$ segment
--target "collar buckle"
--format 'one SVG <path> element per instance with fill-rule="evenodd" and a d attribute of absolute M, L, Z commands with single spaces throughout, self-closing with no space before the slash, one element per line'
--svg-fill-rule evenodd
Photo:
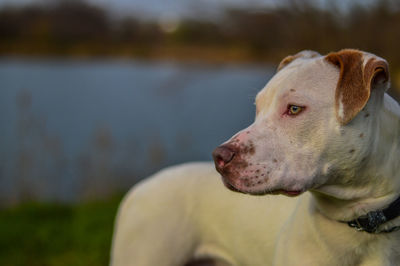
<path fill-rule="evenodd" d="M 378 228 L 379 226 L 387 221 L 387 219 L 383 212 L 384 211 L 371 211 L 365 215 L 361 216 L 354 220 L 348 222 L 349 227 L 353 227 L 358 231 L 365 231 L 369 233 L 379 233 Z"/>

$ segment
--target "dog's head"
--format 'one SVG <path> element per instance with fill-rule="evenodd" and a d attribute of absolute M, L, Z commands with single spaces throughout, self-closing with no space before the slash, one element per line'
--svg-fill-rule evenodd
<path fill-rule="evenodd" d="M 384 93 L 389 85 L 388 65 L 386 61 L 374 55 L 356 50 L 348 49 L 322 56 L 313 51 L 304 51 L 292 56 L 286 57 L 280 64 L 276 74 L 256 96 L 256 117 L 254 123 L 214 150 L 213 155 L 217 171 L 222 175 L 225 185 L 232 190 L 257 195 L 271 193 L 279 193 L 294 196 L 331 182 L 347 184 L 352 181 L 352 177 L 368 158 L 371 149 L 369 144 L 373 143 L 374 127 Z"/>

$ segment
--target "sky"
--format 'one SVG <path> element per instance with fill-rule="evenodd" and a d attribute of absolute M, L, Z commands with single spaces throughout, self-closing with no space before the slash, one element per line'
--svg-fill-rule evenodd
<path fill-rule="evenodd" d="M 174 17 L 189 16 L 215 15 L 224 6 L 242 6 L 246 7 L 271 6 L 275 6 L 283 2 L 278 0 L 87 0 L 90 2 L 102 5 L 117 13 L 133 13 L 141 15 L 145 17 L 174 16 Z M 376 0 L 313 0 L 318 4 L 323 7 L 328 5 L 331 2 L 335 2 L 339 7 L 344 8 L 351 3 L 356 1 L 364 4 L 368 4 Z M 0 5 L 5 4 L 23 4 L 35 2 L 49 2 L 53 0 L 0 0 Z"/>

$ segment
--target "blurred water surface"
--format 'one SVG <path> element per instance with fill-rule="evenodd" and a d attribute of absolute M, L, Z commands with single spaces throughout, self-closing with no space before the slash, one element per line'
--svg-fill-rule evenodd
<path fill-rule="evenodd" d="M 8 59 L 3 57 L 0 62 L 0 203 L 18 202 L 22 200 L 75 200 L 87 197 L 101 197 L 117 191 L 125 190 L 138 180 L 167 165 L 196 160 L 210 160 L 213 148 L 240 129 L 251 123 L 254 116 L 254 97 L 272 75 L 273 68 L 263 65 L 212 65 L 187 63 L 105 60 L 90 61 Z"/>

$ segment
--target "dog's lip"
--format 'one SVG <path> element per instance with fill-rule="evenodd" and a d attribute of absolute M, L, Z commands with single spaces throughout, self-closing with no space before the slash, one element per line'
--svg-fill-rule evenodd
<path fill-rule="evenodd" d="M 236 192 L 247 194 L 247 193 L 244 192 L 238 189 L 229 182 L 229 180 L 228 180 L 222 176 L 222 180 L 225 186 L 230 190 Z"/>
<path fill-rule="evenodd" d="M 246 191 L 239 189 L 230 182 L 229 179 L 225 178 L 222 175 L 222 180 L 225 186 L 232 191 L 244 194 L 247 194 L 257 196 L 261 196 L 270 194 L 275 195 L 281 194 L 287 196 L 291 197 L 295 197 L 298 196 L 304 192 L 305 191 L 299 190 L 288 190 L 280 189 L 261 191 Z"/>
<path fill-rule="evenodd" d="M 239 192 L 256 196 L 271 195 L 283 195 L 291 197 L 295 197 L 298 196 L 304 192 L 302 191 L 289 190 L 277 189 L 279 190 L 265 191 L 253 192 L 241 191 L 237 191 Z"/>
<path fill-rule="evenodd" d="M 279 190 L 275 190 L 270 193 L 273 194 L 282 194 L 290 197 L 294 197 L 299 195 L 303 193 L 303 191 L 299 190 L 289 190 L 277 189 Z"/>

